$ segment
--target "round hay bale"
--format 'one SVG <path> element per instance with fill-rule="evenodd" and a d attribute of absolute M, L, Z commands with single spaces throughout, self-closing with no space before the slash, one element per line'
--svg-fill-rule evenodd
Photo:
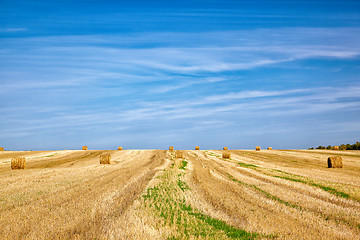
<path fill-rule="evenodd" d="M 88 150 L 88 147 L 87 146 L 83 146 L 82 149 L 83 150 Z"/>
<path fill-rule="evenodd" d="M 228 147 L 223 147 L 223 150 L 228 150 Z"/>
<path fill-rule="evenodd" d="M 183 155 L 183 151 L 178 151 L 180 150 L 176 151 L 175 156 L 177 158 L 183 158 L 184 154 Z"/>
<path fill-rule="evenodd" d="M 272 147 L 268 147 L 267 150 L 272 150 Z"/>
<path fill-rule="evenodd" d="M 261 147 L 260 149 L 260 146 L 256 146 L 256 151 L 260 151 Z"/>
<path fill-rule="evenodd" d="M 25 169 L 26 165 L 26 162 L 25 157 L 13 157 L 11 161 L 11 168 L 12 170 L 17 169 Z"/>
<path fill-rule="evenodd" d="M 100 164 L 111 164 L 111 154 L 109 153 L 105 153 L 101 155 L 100 156 Z"/>
<path fill-rule="evenodd" d="M 342 158 L 341 156 L 332 156 L 328 158 L 328 168 L 341 168 L 343 167 Z"/>
<path fill-rule="evenodd" d="M 169 151 L 173 151 L 174 149 L 174 147 L 173 146 L 169 146 Z"/>
<path fill-rule="evenodd" d="M 200 150 L 200 148 L 201 147 L 197 146 L 196 145 L 195 150 Z"/>
<path fill-rule="evenodd" d="M 226 150 L 224 152 L 223 150 L 222 157 L 222 158 L 227 159 L 228 159 L 232 156 L 231 155 L 230 151 Z"/>
<path fill-rule="evenodd" d="M 339 146 L 335 146 L 334 145 L 333 150 L 339 150 Z"/>
<path fill-rule="evenodd" d="M 4 151 L 4 147 L 0 147 L 0 151 Z"/>
<path fill-rule="evenodd" d="M 118 150 L 123 150 L 123 148 L 122 147 L 118 147 Z"/>

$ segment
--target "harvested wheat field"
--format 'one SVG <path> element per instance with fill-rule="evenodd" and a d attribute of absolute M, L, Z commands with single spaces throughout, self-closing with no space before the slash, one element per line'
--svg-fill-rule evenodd
<path fill-rule="evenodd" d="M 0 152 L 0 239 L 7 239 L 266 239 L 360 239 L 360 151 L 288 150 L 257 151 L 253 150 L 231 150 L 230 158 L 222 158 L 222 151 L 214 150 L 195 150 L 183 151 L 183 156 L 175 156 L 175 151 L 152 150 L 96 151 L 68 151 L 17 152 Z M 26 169 L 11 170 L 11 161 L 12 157 L 26 157 Z M 331 156 L 342 156 L 343 168 L 328 168 L 327 159 Z M 100 155 L 111 154 L 111 164 L 99 164 Z"/>

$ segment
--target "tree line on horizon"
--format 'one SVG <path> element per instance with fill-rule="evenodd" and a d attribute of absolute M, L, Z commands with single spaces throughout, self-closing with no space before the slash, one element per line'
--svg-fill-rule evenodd
<path fill-rule="evenodd" d="M 340 144 L 339 146 L 339 150 L 360 150 L 360 142 L 357 142 L 353 144 Z M 334 150 L 334 146 L 328 145 L 327 147 L 323 146 L 319 145 L 321 146 L 319 146 L 315 148 L 313 147 L 309 148 L 309 150 L 317 149 L 321 149 Z"/>

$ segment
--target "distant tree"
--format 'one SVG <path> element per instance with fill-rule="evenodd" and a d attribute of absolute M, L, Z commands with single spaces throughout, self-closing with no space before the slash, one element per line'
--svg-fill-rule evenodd
<path fill-rule="evenodd" d="M 339 149 L 342 150 L 360 150 L 360 142 L 357 141 L 356 143 L 352 144 L 343 144 L 339 145 Z M 329 145 L 326 147 L 319 145 L 321 146 L 319 146 L 314 149 L 326 149 L 331 150 L 334 148 L 330 145 Z M 315 148 L 311 147 L 313 148 L 309 148 L 309 150 Z"/>
<path fill-rule="evenodd" d="M 360 142 L 357 142 L 354 144 L 356 149 L 353 150 L 360 150 Z"/>

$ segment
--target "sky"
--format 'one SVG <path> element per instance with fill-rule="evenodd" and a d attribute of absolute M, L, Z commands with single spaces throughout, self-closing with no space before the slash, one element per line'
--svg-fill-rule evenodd
<path fill-rule="evenodd" d="M 178 149 L 193 149 L 196 145 L 203 149 L 220 149 L 224 146 L 234 149 L 253 149 L 257 146 L 279 149 L 299 149 L 360 141 L 360 1 L 252 1 L 214 0 L 98 1 L 0 0 L 0 145 L 9 150 L 45 150 L 80 149 L 85 144 L 91 149 L 116 149 L 119 145 L 126 149 L 166 149 L 171 145 Z"/>

